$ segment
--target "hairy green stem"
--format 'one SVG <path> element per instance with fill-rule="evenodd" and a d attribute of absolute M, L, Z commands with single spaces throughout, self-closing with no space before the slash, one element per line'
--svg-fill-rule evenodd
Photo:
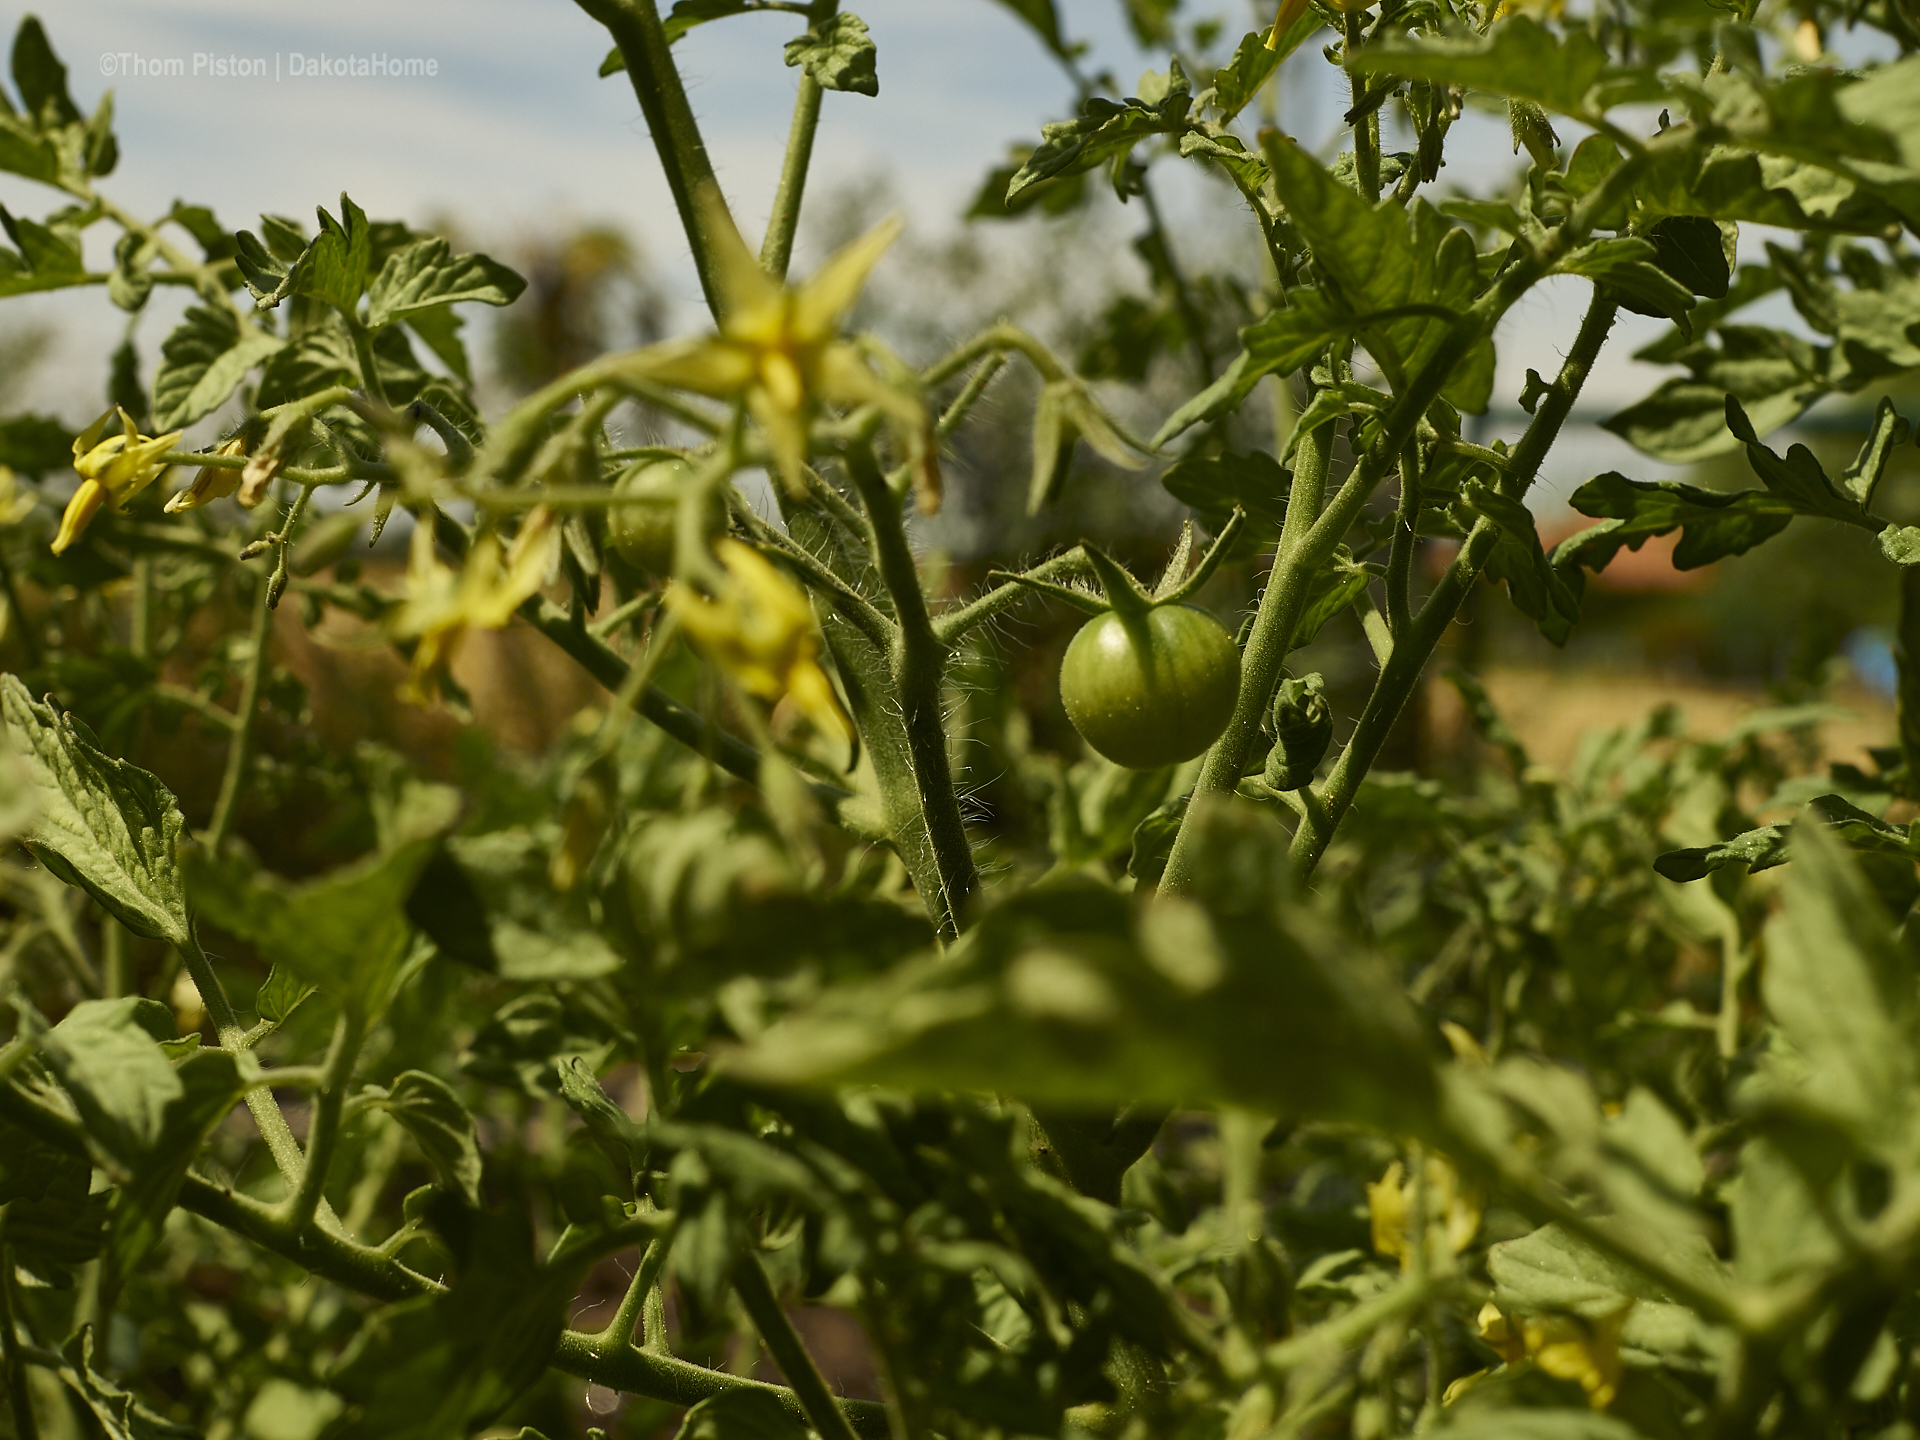
<path fill-rule="evenodd" d="M 718 320 L 726 307 L 716 273 L 716 251 L 711 232 L 716 223 L 726 223 L 709 209 L 707 200 L 723 206 L 710 159 L 671 52 L 655 0 L 575 0 L 585 12 L 607 28 L 625 60 L 626 70 L 645 118 L 690 245 L 708 308 Z"/>
<path fill-rule="evenodd" d="M 771 277 L 783 283 L 787 276 L 824 95 L 823 86 L 804 68 L 800 77 L 782 170 L 759 261 Z M 834 17 L 839 0 L 824 0 L 812 7 L 809 19 L 815 29 Z"/>
<path fill-rule="evenodd" d="M 943 646 L 952 647 L 972 631 L 1035 593 L 1031 586 L 1009 580 L 970 602 L 937 618 L 934 623 L 935 634 Z M 1076 545 L 1070 550 L 1049 559 L 1022 574 L 1022 580 L 1058 583 L 1070 579 L 1091 577 L 1091 570 L 1083 548 Z"/>
<path fill-rule="evenodd" d="M 562 1333 L 550 1362 L 557 1369 L 616 1389 L 686 1407 L 726 1391 L 750 1389 L 773 1395 L 798 1421 L 810 1419 L 794 1391 L 785 1387 L 769 1385 L 631 1347 L 605 1356 L 594 1350 L 595 1337 L 570 1331 Z M 886 1407 L 870 1401 L 847 1401 L 844 1408 L 853 1432 L 867 1440 L 881 1440 L 890 1434 Z"/>
<path fill-rule="evenodd" d="M 649 1301 L 656 1289 L 671 1243 L 667 1236 L 653 1239 L 646 1248 L 634 1275 L 611 1322 L 595 1339 L 602 1353 L 609 1353 L 632 1347 L 633 1338 Z M 649 1334 L 646 1339 L 656 1338 Z"/>
<path fill-rule="evenodd" d="M 1476 524 L 1454 561 L 1403 635 L 1397 637 L 1393 652 L 1382 667 L 1355 729 L 1319 794 L 1321 811 L 1298 826 L 1291 847 L 1292 862 L 1301 875 L 1309 874 L 1317 864 L 1437 646 L 1493 550 L 1499 532 L 1484 519 Z M 1603 287 L 1597 286 L 1574 344 L 1497 484 L 1503 493 L 1517 500 L 1525 494 L 1569 414 L 1610 331 L 1618 308 Z"/>
<path fill-rule="evenodd" d="M 734 1287 L 766 1347 L 794 1391 L 813 1429 L 824 1440 L 855 1440 L 855 1432 L 778 1299 L 756 1252 L 750 1251 L 735 1265 Z"/>
<path fill-rule="evenodd" d="M 1207 753 L 1189 809 L 1179 828 L 1160 886 L 1164 894 L 1180 894 L 1192 885 L 1196 827 L 1193 817 L 1205 804 L 1231 794 L 1240 782 L 1249 752 L 1279 678 L 1314 575 L 1325 555 L 1312 544 L 1325 494 L 1333 434 L 1330 422 L 1307 434 L 1298 446 L 1283 531 L 1242 659 L 1240 690 L 1228 727 Z"/>
<path fill-rule="evenodd" d="M 882 582 L 893 602 L 898 627 L 889 659 L 902 713 L 921 813 L 939 873 L 940 894 L 923 897 L 943 936 L 956 937 L 979 881 L 953 782 L 941 709 L 945 650 L 936 634 L 905 532 L 900 499 L 890 491 L 869 447 L 856 445 L 848 455 L 848 469 L 868 513 L 871 549 Z"/>
<path fill-rule="evenodd" d="M 338 1016 L 321 1078 L 313 1097 L 308 1139 L 299 1184 L 287 1203 L 286 1220 L 296 1233 L 307 1231 L 314 1219 L 337 1143 L 345 1094 L 364 1034 L 364 1020 L 357 1008 L 350 1005 Z"/>
<path fill-rule="evenodd" d="M 210 853 L 218 855 L 231 834 L 245 786 L 260 695 L 271 640 L 272 610 L 267 582 L 261 581 L 250 634 L 251 647 L 243 674 L 240 699 L 235 711 L 236 723 L 231 733 L 222 784 L 204 841 Z"/>
<path fill-rule="evenodd" d="M 1353 120 L 1355 172 L 1361 194 L 1367 201 L 1377 203 L 1380 197 L 1379 106 L 1366 106 L 1366 112 Z M 1363 47 L 1366 18 L 1364 10 L 1357 9 L 1343 13 L 1345 54 L 1351 55 Z M 1360 110 L 1368 98 L 1369 81 L 1361 74 L 1350 74 L 1350 94 L 1353 107 Z"/>

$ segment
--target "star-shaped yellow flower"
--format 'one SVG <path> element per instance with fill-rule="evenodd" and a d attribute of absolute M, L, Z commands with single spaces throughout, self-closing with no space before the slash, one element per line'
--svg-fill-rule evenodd
<path fill-rule="evenodd" d="M 1391 1164 L 1379 1182 L 1366 1185 L 1374 1250 L 1383 1255 L 1400 1257 L 1403 1270 L 1411 1268 L 1415 1258 L 1415 1246 L 1424 1244 L 1430 1259 L 1441 1253 L 1458 1256 L 1471 1243 L 1481 1224 L 1482 1212 L 1478 1197 L 1464 1187 L 1452 1165 L 1439 1155 L 1428 1155 L 1424 1167 L 1426 1194 L 1420 1197 L 1416 1181 L 1398 1160 Z M 1423 1239 L 1412 1234 L 1416 1203 L 1423 1201 L 1428 1235 Z"/>
<path fill-rule="evenodd" d="M 419 520 L 413 533 L 404 602 L 390 619 L 389 630 L 395 638 L 417 640 L 410 677 L 402 692 L 408 700 L 423 704 L 431 701 L 460 644 L 470 630 L 504 628 L 522 604 L 544 586 L 558 562 L 561 535 L 551 511 L 539 506 L 529 512 L 509 546 L 504 548 L 491 530 L 476 538 L 464 564 L 458 572 L 442 563 L 435 553 L 431 520 Z"/>
<path fill-rule="evenodd" d="M 748 249 L 716 192 L 705 197 L 723 314 L 717 334 L 648 347 L 629 356 L 626 370 L 635 377 L 716 398 L 742 400 L 764 434 L 780 477 L 795 496 L 805 493 L 802 471 L 808 457 L 808 425 L 821 403 L 850 407 L 872 404 L 886 414 L 904 438 L 916 468 L 916 486 L 924 509 L 937 508 L 938 474 L 928 413 L 919 399 L 875 375 L 857 346 L 839 337 L 839 325 L 857 299 L 874 265 L 901 232 L 900 220 L 891 218 L 837 252 L 813 277 L 789 288 L 769 277 Z"/>
<path fill-rule="evenodd" d="M 770 701 L 788 697 L 820 733 L 852 742 L 852 730 L 829 680 L 818 661 L 819 645 L 811 608 L 804 592 L 752 547 L 724 537 L 715 543 L 715 556 L 725 575 L 710 598 L 678 580 L 669 586 L 664 601 L 699 649 L 749 693 Z"/>
<path fill-rule="evenodd" d="M 142 437 L 132 417 L 121 407 L 104 414 L 73 441 L 74 468 L 83 481 L 66 508 L 52 550 L 56 556 L 72 545 L 102 507 L 110 503 L 117 511 L 168 469 L 159 459 L 173 448 L 183 432 L 175 431 L 158 437 Z M 106 436 L 106 430 L 117 414 L 123 433 Z"/>

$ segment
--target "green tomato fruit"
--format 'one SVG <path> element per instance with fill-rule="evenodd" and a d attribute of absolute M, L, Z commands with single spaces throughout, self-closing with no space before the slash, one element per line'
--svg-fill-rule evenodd
<path fill-rule="evenodd" d="M 1074 727 L 1092 748 L 1116 764 L 1145 770 L 1177 763 L 1199 754 L 1222 733 L 1233 713 L 1240 683 L 1240 658 L 1230 633 L 1208 614 L 1192 607 L 1169 605 L 1126 617 L 1109 611 L 1083 626 L 1066 651 L 1060 677 L 1062 700 Z"/>
<path fill-rule="evenodd" d="M 685 461 L 667 459 L 648 462 L 631 469 L 616 482 L 615 494 L 626 502 L 609 507 L 608 534 L 616 551 L 630 564 L 651 574 L 663 576 L 671 572 L 675 550 L 677 513 L 681 486 L 692 471 Z"/>

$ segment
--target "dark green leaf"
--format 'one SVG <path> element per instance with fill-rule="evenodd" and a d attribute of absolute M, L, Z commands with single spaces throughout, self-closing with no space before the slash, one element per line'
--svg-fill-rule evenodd
<path fill-rule="evenodd" d="M 1610 523 L 1575 534 L 1556 548 L 1552 562 L 1561 569 L 1576 564 L 1595 570 L 1603 569 L 1622 546 L 1637 550 L 1648 537 L 1683 531 L 1672 560 L 1677 569 L 1694 569 L 1727 556 L 1742 554 L 1786 527 L 1794 513 L 1789 503 L 1765 491 L 1719 492 L 1671 481 L 1639 482 L 1610 471 L 1583 484 L 1570 499 L 1573 508 L 1586 515 L 1607 519 Z"/>
<path fill-rule="evenodd" d="M 1080 119 L 1043 126 L 1041 143 L 1011 180 L 1005 197 L 1009 207 L 1016 205 L 1027 190 L 1046 181 L 1080 173 L 1128 154 L 1142 140 L 1161 134 L 1177 134 L 1185 129 L 1193 97 L 1183 81 L 1153 105 L 1134 98 L 1122 103 L 1096 97 L 1086 101 Z"/>
<path fill-rule="evenodd" d="M 1696 296 L 1713 299 L 1725 298 L 1730 287 L 1733 260 L 1727 241 L 1729 232 L 1716 222 L 1699 216 L 1673 216 L 1657 221 L 1644 235 L 1655 247 L 1653 263 Z"/>
<path fill-rule="evenodd" d="M 251 326 L 244 331 L 232 310 L 193 306 L 162 345 L 162 362 L 154 381 L 154 423 L 160 431 L 186 427 L 224 404 L 250 370 L 285 349 L 286 341 Z"/>
<path fill-rule="evenodd" d="M 1214 105 L 1220 109 L 1222 120 L 1230 120 L 1248 105 L 1285 58 L 1279 49 L 1266 46 L 1266 31 L 1256 30 L 1243 37 L 1232 59 L 1214 74 Z M 1321 23 L 1317 17 L 1311 17 L 1315 29 Z M 1309 18 L 1303 15 L 1300 24 Z"/>
<path fill-rule="evenodd" d="M 1736 397 L 1728 396 L 1726 406 L 1728 429 L 1745 445 L 1750 464 L 1768 491 L 1792 507 L 1796 513 L 1837 520 L 1878 530 L 1881 526 L 1867 518 L 1859 501 L 1838 491 L 1810 450 L 1802 444 L 1793 444 L 1784 460 L 1759 442 L 1754 426 Z"/>
<path fill-rule="evenodd" d="M 1874 493 L 1890 459 L 1892 450 L 1905 442 L 1912 432 L 1912 427 L 1894 408 L 1891 399 L 1883 396 L 1877 404 L 1873 425 L 1854 460 L 1841 475 L 1839 489 L 1863 509 L 1871 508 Z"/>
<path fill-rule="evenodd" d="M 316 987 L 280 965 L 274 965 L 256 995 L 253 1008 L 261 1020 L 277 1025 L 282 1023 L 315 992 Z"/>
<path fill-rule="evenodd" d="M 183 1085 L 158 1042 L 176 1034 L 172 1016 L 164 1005 L 143 998 L 82 1001 L 46 1036 L 45 1052 L 86 1122 L 89 1133 L 115 1161 L 127 1166 L 157 1145 L 165 1128 L 168 1109 L 185 1094 Z"/>
<path fill-rule="evenodd" d="M 365 214 L 344 192 L 341 197 L 342 218 L 338 222 L 322 207 L 317 210 L 320 232 L 296 268 L 295 293 L 308 295 L 346 315 L 357 315 L 358 303 L 368 284 L 371 258 L 371 235 Z"/>
<path fill-rule="evenodd" d="M 394 1117 L 420 1146 L 441 1182 L 464 1198 L 469 1207 L 479 1208 L 482 1162 L 474 1119 L 448 1084 L 438 1078 L 419 1070 L 403 1071 L 376 1104 Z"/>
<path fill-rule="evenodd" d="M 230 258 L 235 252 L 235 237 L 221 226 L 210 209 L 176 200 L 167 217 L 189 233 L 202 250 L 204 258 L 210 262 Z"/>
<path fill-rule="evenodd" d="M 107 1440 L 198 1440 L 198 1432 L 169 1421 L 98 1372 L 93 1365 L 93 1326 L 83 1324 L 67 1343 L 62 1354 L 68 1365 L 61 1373 L 68 1389 L 98 1424 Z"/>
<path fill-rule="evenodd" d="M 17 752 L 24 757 L 40 793 L 41 809 L 27 842 L 68 883 L 79 885 L 134 933 L 184 946 L 189 936 L 185 896 L 175 856 L 186 825 L 173 795 L 152 774 L 102 753 L 70 718 L 34 701 L 16 676 L 0 676 L 0 706 Z"/>
<path fill-rule="evenodd" d="M 562 1328 L 565 1305 L 578 1279 L 561 1271 L 544 1271 L 532 1261 L 530 1228 L 522 1215 L 511 1212 L 474 1217 L 463 1249 L 469 1258 L 448 1291 L 381 1309 L 361 1328 L 329 1378 L 331 1386 L 352 1405 L 333 1432 L 341 1440 L 457 1440 L 485 1426 L 544 1373 Z"/>
<path fill-rule="evenodd" d="M 1500 535 L 1487 564 L 1487 574 L 1506 583 L 1512 603 L 1538 625 L 1544 637 L 1556 645 L 1564 645 L 1580 615 L 1580 598 L 1568 585 L 1564 570 L 1549 561 L 1543 550 L 1532 513 L 1521 503 L 1478 481 L 1469 480 L 1462 488 L 1462 504 L 1470 511 L 1494 523 Z"/>
<path fill-rule="evenodd" d="M 790 1414 L 769 1390 L 742 1388 L 724 1390 L 690 1408 L 675 1440 L 805 1440 L 810 1433 L 804 1424 Z"/>
<path fill-rule="evenodd" d="M 1817 823 L 1795 826 L 1783 909 L 1768 926 L 1761 990 L 1767 1008 L 1812 1072 L 1797 1089 L 1801 1097 L 1867 1137 L 1905 1129 L 1912 1123 L 1911 1099 L 1918 1078 L 1911 1029 L 1913 1006 L 1911 971 L 1894 948 L 1892 925 L 1840 840 Z"/>
<path fill-rule="evenodd" d="M 1740 865 L 1753 873 L 1785 863 L 1788 857 L 1787 842 L 1791 827 L 1786 824 L 1772 824 L 1710 846 L 1681 849 L 1663 853 L 1654 860 L 1654 869 L 1667 880 L 1684 883 L 1700 879 L 1728 865 Z"/>
<path fill-rule="evenodd" d="M 27 117 L 44 129 L 79 122 L 81 116 L 68 91 L 66 69 L 54 52 L 39 20 L 30 14 L 22 19 L 14 39 L 11 57 L 12 74 L 22 100 Z"/>
<path fill-rule="evenodd" d="M 1574 28 L 1560 37 L 1523 14 L 1498 22 L 1484 38 L 1414 42 L 1395 35 L 1356 52 L 1347 63 L 1357 73 L 1427 80 L 1528 100 L 1557 113 L 1588 117 L 1608 103 L 1658 97 L 1657 87 L 1649 94 L 1595 96 L 1595 88 L 1608 72 L 1607 56 L 1585 28 Z"/>
<path fill-rule="evenodd" d="M 1244 454 L 1231 451 L 1179 460 L 1162 475 L 1162 484 L 1173 497 L 1196 511 L 1216 533 L 1223 527 L 1236 507 L 1245 510 L 1249 517 L 1277 526 L 1284 521 L 1291 476 L 1266 452 L 1257 450 Z"/>
<path fill-rule="evenodd" d="M 0 420 L 0 464 L 37 479 L 49 472 L 63 470 L 71 462 L 74 434 L 53 418 L 28 414 Z"/>
<path fill-rule="evenodd" d="M 851 13 L 836 14 L 806 36 L 788 43 L 784 51 L 787 66 L 799 66 L 824 89 L 878 96 L 879 86 L 876 69 L 877 52 L 864 21 Z"/>
<path fill-rule="evenodd" d="M 266 959 L 315 985 L 341 1003 L 378 1015 L 390 1000 L 411 947 L 413 931 L 404 908 L 424 866 L 459 811 L 458 793 L 441 787 L 416 786 L 417 800 L 382 850 L 312 881 L 295 885 L 265 874 L 248 875 L 196 853 L 189 870 L 195 902 L 206 918 L 231 933 L 252 941 Z"/>
<path fill-rule="evenodd" d="M 445 305 L 474 302 L 499 306 L 509 304 L 525 290 L 525 280 L 506 267 L 481 254 L 453 255 L 447 241 L 438 236 L 416 242 L 391 256 L 373 282 L 369 297 L 367 325 L 377 328 Z"/>

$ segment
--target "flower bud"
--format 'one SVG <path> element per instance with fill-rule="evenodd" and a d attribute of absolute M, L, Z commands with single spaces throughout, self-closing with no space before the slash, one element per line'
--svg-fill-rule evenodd
<path fill-rule="evenodd" d="M 1263 779 L 1273 790 L 1287 792 L 1296 791 L 1309 784 L 1331 741 L 1333 725 L 1331 711 L 1323 692 L 1324 680 L 1317 672 L 1298 680 L 1288 679 L 1281 684 L 1275 698 L 1272 715 L 1276 739 L 1267 761 Z"/>

